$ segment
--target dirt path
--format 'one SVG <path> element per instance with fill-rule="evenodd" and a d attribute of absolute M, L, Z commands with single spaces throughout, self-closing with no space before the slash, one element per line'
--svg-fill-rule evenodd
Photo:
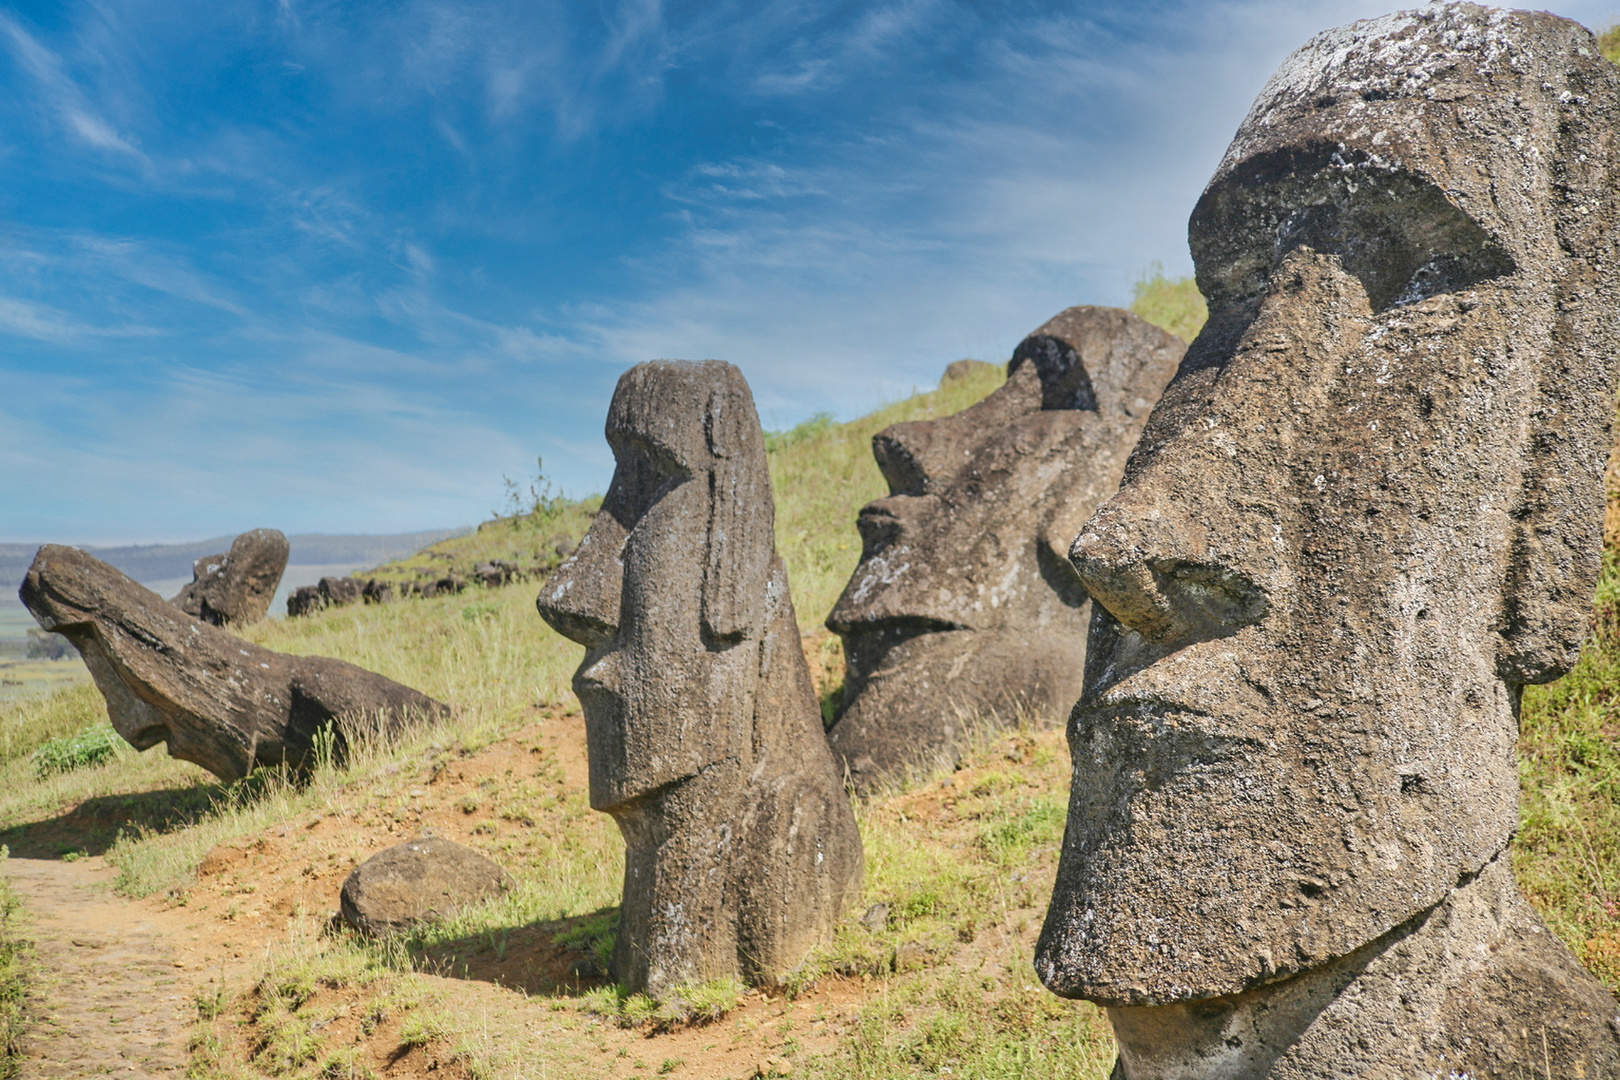
<path fill-rule="evenodd" d="M 194 1012 L 192 980 L 179 963 L 172 944 L 174 928 L 159 925 L 157 913 L 110 894 L 113 872 L 99 856 L 70 862 L 12 857 L 5 861 L 5 873 L 24 902 L 37 959 L 33 1023 L 25 1039 L 20 1075 L 23 1080 L 114 1076 L 123 1080 L 183 1076 L 187 1062 L 186 1044 Z"/>

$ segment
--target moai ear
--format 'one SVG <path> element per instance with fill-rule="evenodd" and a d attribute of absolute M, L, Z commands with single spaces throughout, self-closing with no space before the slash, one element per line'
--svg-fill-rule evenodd
<path fill-rule="evenodd" d="M 702 588 L 702 623 L 707 634 L 720 641 L 735 642 L 762 631 L 774 542 L 774 508 L 761 428 L 748 388 L 735 368 L 727 368 L 727 377 L 712 389 L 704 421 L 713 465 L 709 475 L 710 505 Z"/>

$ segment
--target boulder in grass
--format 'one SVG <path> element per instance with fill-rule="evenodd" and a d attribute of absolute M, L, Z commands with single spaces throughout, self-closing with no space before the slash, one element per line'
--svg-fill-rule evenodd
<path fill-rule="evenodd" d="M 351 873 L 341 889 L 340 910 L 343 921 L 363 934 L 380 936 L 451 916 L 469 904 L 500 895 L 511 888 L 511 878 L 498 864 L 470 848 L 439 837 L 423 837 L 390 847 L 367 859 Z"/>
<path fill-rule="evenodd" d="M 450 715 L 448 706 L 402 684 L 340 660 L 315 656 L 290 656 L 256 646 L 177 609 L 104 562 L 76 549 L 48 544 L 40 549 L 19 592 L 22 600 L 43 628 L 62 634 L 79 650 L 107 704 L 110 721 L 119 734 L 140 751 L 165 742 L 172 757 L 190 761 L 226 780 L 241 779 L 257 766 L 284 764 L 300 769 L 314 764 L 316 736 L 330 725 L 340 762 L 357 739 L 397 731 L 411 722 L 437 720 Z"/>
<path fill-rule="evenodd" d="M 194 581 L 183 588 L 172 602 L 183 611 L 217 626 L 252 624 L 265 618 L 289 559 L 290 545 L 284 534 L 275 529 L 257 529 L 238 535 L 227 554 L 207 556 L 194 562 Z"/>
<path fill-rule="evenodd" d="M 363 596 L 364 582 L 351 577 L 340 577 L 328 576 L 321 579 L 318 585 L 318 589 L 327 606 L 343 606 L 360 601 Z"/>
<path fill-rule="evenodd" d="M 289 617 L 303 617 L 320 610 L 326 605 L 318 587 L 314 585 L 299 586 L 290 592 L 287 601 L 287 610 Z"/>

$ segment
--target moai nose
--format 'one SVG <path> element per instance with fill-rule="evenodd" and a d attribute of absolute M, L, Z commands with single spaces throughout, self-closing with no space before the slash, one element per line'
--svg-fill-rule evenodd
<path fill-rule="evenodd" d="M 1265 591 L 1248 574 L 1211 550 L 1206 529 L 1178 507 L 1129 485 L 1095 512 L 1072 544 L 1070 558 L 1090 595 L 1127 628 L 1156 644 L 1174 647 L 1228 635 L 1263 618 L 1270 606 Z"/>
<path fill-rule="evenodd" d="M 936 421 L 912 421 L 892 425 L 873 437 L 873 451 L 880 471 L 889 485 L 892 495 L 920 495 L 930 492 L 936 485 L 949 479 L 965 462 L 970 447 Z"/>

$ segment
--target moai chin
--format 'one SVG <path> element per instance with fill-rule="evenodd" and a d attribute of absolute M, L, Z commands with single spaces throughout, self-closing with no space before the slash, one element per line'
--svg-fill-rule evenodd
<path fill-rule="evenodd" d="M 1185 350 L 1183 341 L 1120 309 L 1083 306 L 1065 310 L 1024 339 L 1009 362 L 1007 383 L 984 400 L 950 417 L 892 425 L 873 438 L 874 453 L 891 491 L 859 512 L 863 556 L 826 624 L 844 640 L 848 670 L 843 702 L 829 736 L 835 755 L 861 791 L 910 767 L 949 764 L 959 755 L 968 722 L 1012 721 L 1020 710 L 1061 717 L 1080 691 L 1088 623 L 1087 596 L 1066 558 L 1069 542 L 1097 504 L 1115 490 L 1142 425 Z"/>
<path fill-rule="evenodd" d="M 1190 242 L 1211 317 L 1149 421 L 1119 490 L 1080 531 L 1070 554 L 1096 604 L 1083 694 L 1068 729 L 1075 766 L 1068 829 L 1035 967 L 1051 990 L 1106 1005 L 1118 1039 L 1123 1080 L 1277 1077 L 1620 1076 L 1620 1023 L 1612 997 L 1551 934 L 1516 888 L 1507 847 L 1518 821 L 1515 745 L 1521 688 L 1566 672 L 1583 641 L 1599 565 L 1602 489 L 1620 350 L 1615 312 L 1620 310 L 1620 78 L 1582 27 L 1554 16 L 1445 3 L 1325 32 L 1294 53 L 1261 93 L 1191 217 Z"/>
<path fill-rule="evenodd" d="M 858 895 L 863 863 L 860 836 L 826 742 L 788 591 L 786 570 L 774 547 L 772 494 L 761 429 L 748 386 L 735 367 L 718 361 L 638 364 L 619 379 L 605 429 L 617 466 L 602 508 L 576 553 L 549 579 L 536 604 L 549 625 L 588 648 L 573 682 L 585 712 L 592 806 L 615 817 L 628 848 L 614 975 L 632 988 L 658 995 L 682 983 L 736 975 L 768 986 L 792 970 L 812 947 L 829 940 L 843 907 Z"/>

